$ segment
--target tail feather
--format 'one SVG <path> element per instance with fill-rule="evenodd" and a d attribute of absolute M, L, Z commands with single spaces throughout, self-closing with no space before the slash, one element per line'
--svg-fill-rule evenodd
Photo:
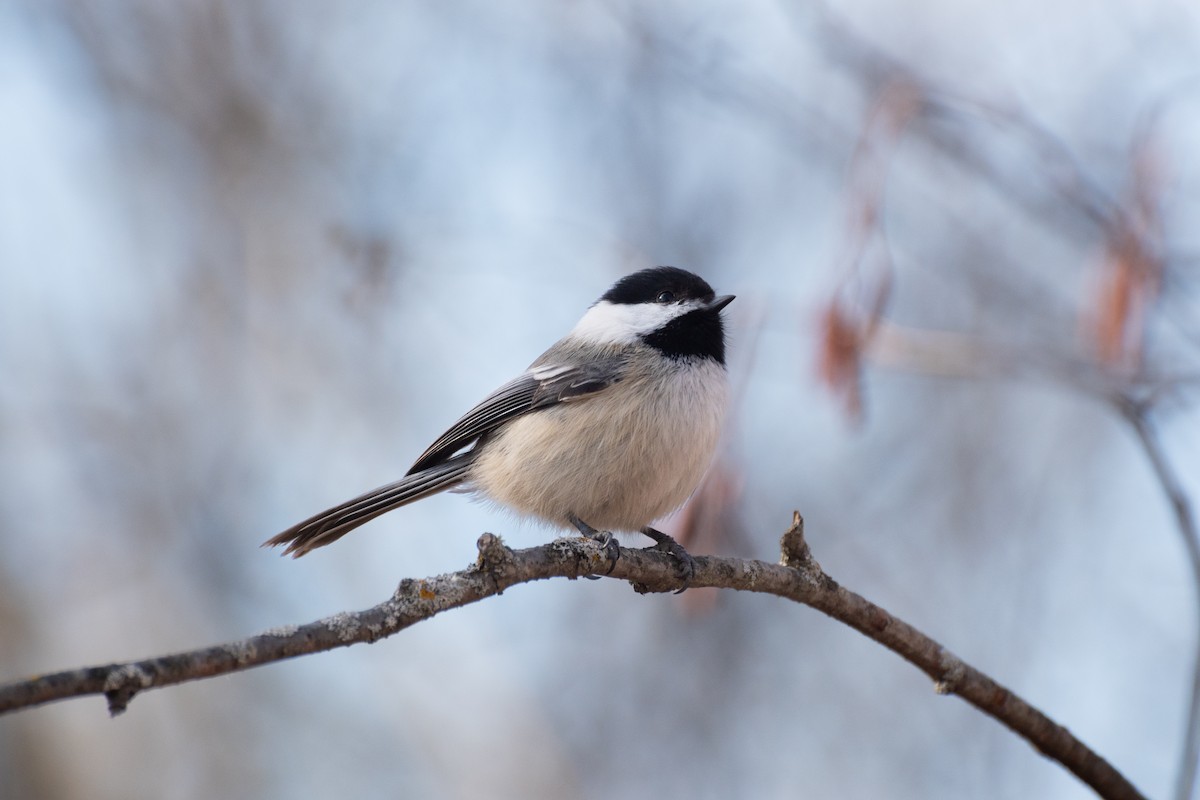
<path fill-rule="evenodd" d="M 465 454 L 378 488 L 318 514 L 290 528 L 265 542 L 263 546 L 287 545 L 284 554 L 299 557 L 316 548 L 332 543 L 350 531 L 384 513 L 422 498 L 458 485 L 464 481 L 472 460 L 471 453 Z"/>

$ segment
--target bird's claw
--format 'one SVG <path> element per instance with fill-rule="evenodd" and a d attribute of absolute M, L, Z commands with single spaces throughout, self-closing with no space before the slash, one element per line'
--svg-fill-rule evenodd
<path fill-rule="evenodd" d="M 611 532 L 597 530 L 589 525 L 574 514 L 568 514 L 568 519 L 579 531 L 584 537 L 599 544 L 603 551 L 609 566 L 603 574 L 608 575 L 612 573 L 615 568 L 620 555 L 619 544 Z M 587 576 L 592 579 L 598 576 Z"/>
<path fill-rule="evenodd" d="M 599 544 L 605 555 L 608 564 L 608 568 L 603 574 L 608 575 L 613 572 L 619 559 L 620 553 L 619 543 L 612 533 L 607 531 L 595 531 L 594 534 L 587 537 Z"/>
<path fill-rule="evenodd" d="M 656 550 L 670 555 L 676 561 L 676 572 L 681 582 L 680 588 L 673 593 L 680 594 L 688 588 L 696 572 L 696 561 L 685 548 L 668 535 L 651 528 L 646 528 L 641 532 L 655 540 L 655 544 L 643 549 L 650 550 Z"/>

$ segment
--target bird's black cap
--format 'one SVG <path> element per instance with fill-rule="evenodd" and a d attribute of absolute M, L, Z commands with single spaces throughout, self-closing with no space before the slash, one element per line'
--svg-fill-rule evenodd
<path fill-rule="evenodd" d="M 714 299 L 713 289 L 705 280 L 694 274 L 685 270 L 668 266 L 660 266 L 642 270 L 622 278 L 599 299 L 603 301 L 629 305 L 653 302 L 664 292 L 671 292 L 677 300 L 697 299 L 709 303 Z"/>

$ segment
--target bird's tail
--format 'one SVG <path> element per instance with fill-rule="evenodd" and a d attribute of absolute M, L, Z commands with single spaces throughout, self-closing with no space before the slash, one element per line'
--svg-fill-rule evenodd
<path fill-rule="evenodd" d="M 263 546 L 287 545 L 284 554 L 299 557 L 316 548 L 330 544 L 355 528 L 386 512 L 427 496 L 453 487 L 462 483 L 471 464 L 472 454 L 468 452 L 447 461 L 378 488 L 316 515 L 264 542 Z"/>

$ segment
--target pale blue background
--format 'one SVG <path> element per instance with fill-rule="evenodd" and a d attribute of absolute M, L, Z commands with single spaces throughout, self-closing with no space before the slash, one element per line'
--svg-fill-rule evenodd
<path fill-rule="evenodd" d="M 1168 177 L 1163 188 L 1170 275 L 1151 331 L 1153 369 L 1195 374 L 1200 12 L 1193 2 L 690 2 L 44 2 L 0 1 L 0 678 L 187 649 L 378 602 L 401 580 L 465 567 L 484 529 L 527 547 L 553 534 L 451 494 L 397 512 L 298 563 L 257 548 L 261 540 L 318 509 L 395 478 L 448 422 L 539 354 L 619 275 L 655 263 L 690 267 L 739 299 L 731 308 L 731 366 L 743 392 L 726 457 L 742 479 L 741 530 L 721 551 L 773 560 L 793 507 L 803 510 L 816 556 L 835 577 L 913 623 L 1065 724 L 1152 796 L 1167 797 L 1175 777 L 1197 627 L 1196 596 L 1168 507 L 1130 431 L 1102 401 L 1051 376 L 974 381 L 868 367 L 864 419 L 855 425 L 815 376 L 821 309 L 845 275 L 850 159 L 884 72 L 867 75 L 855 47 L 873 48 L 950 93 L 1019 110 L 1064 145 L 1107 196 L 1125 196 L 1131 141 L 1155 107 Z M 768 598 L 725 593 L 709 612 L 609 581 L 527 585 L 379 643 L 144 695 L 114 721 L 95 697 L 0 718 L 0 797 L 924 797 L 1090 797 L 1072 777 L 887 651 L 815 612 Z M 884 219 L 898 270 L 888 317 L 905 326 L 974 332 L 1029 353 L 1089 354 L 1080 318 L 1094 287 L 1104 236 L 1052 188 L 1052 162 L 1012 130 L 967 114 L 956 120 L 993 169 L 966 168 L 916 124 L 892 157 Z M 1168 451 L 1190 493 L 1200 492 L 1200 420 L 1185 395 L 1160 419 Z"/>

